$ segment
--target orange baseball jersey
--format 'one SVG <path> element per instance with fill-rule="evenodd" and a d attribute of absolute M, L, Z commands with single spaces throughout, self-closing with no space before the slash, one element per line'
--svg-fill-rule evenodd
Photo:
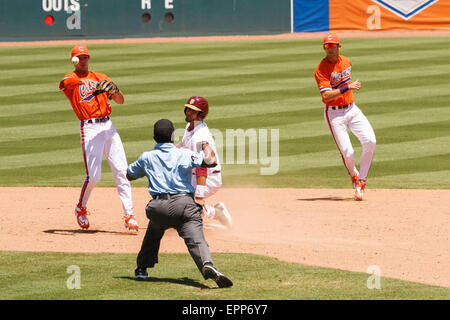
<path fill-rule="evenodd" d="M 108 101 L 107 93 L 103 93 L 96 96 L 93 95 L 92 92 L 99 82 L 105 80 L 110 80 L 105 74 L 89 71 L 87 76 L 81 77 L 75 72 L 71 72 L 65 75 L 61 81 L 59 87 L 60 90 L 62 90 L 69 100 L 75 113 L 80 120 L 84 120 L 93 118 L 97 118 L 109 115 L 111 112 L 111 107 Z"/>
<path fill-rule="evenodd" d="M 330 63 L 328 59 L 324 58 L 317 67 L 314 74 L 320 93 L 342 87 L 342 86 L 350 84 L 351 80 L 351 61 L 346 57 L 340 55 L 337 62 L 334 64 Z M 346 105 L 352 103 L 354 100 L 354 96 L 352 90 L 348 90 L 333 100 L 327 102 L 322 99 L 327 106 L 333 106 Z"/>

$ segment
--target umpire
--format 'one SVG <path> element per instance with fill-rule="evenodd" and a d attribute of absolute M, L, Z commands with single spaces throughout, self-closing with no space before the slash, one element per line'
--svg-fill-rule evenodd
<path fill-rule="evenodd" d="M 204 237 L 201 213 L 203 208 L 194 201 L 194 189 L 191 183 L 192 169 L 200 167 L 212 167 L 216 166 L 215 154 L 205 141 L 200 147 L 201 153 L 197 153 L 183 148 L 176 148 L 173 143 L 174 137 L 174 127 L 171 121 L 166 119 L 161 119 L 154 124 L 154 139 L 157 143 L 152 151 L 145 152 L 133 163 L 128 166 L 127 177 L 130 181 L 146 176 L 149 182 L 148 189 L 152 198 L 146 207 L 146 215 L 150 221 L 137 258 L 137 266 L 135 273 L 135 280 L 144 280 L 148 278 L 147 268 L 153 268 L 155 263 L 158 263 L 158 254 L 161 240 L 166 229 L 175 228 L 179 236 L 183 238 L 193 260 L 205 279 L 213 279 L 220 288 L 233 286 L 232 281 L 214 267 L 208 245 Z"/>

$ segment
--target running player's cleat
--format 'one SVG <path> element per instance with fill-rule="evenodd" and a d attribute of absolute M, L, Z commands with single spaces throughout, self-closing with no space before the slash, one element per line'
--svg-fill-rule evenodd
<path fill-rule="evenodd" d="M 363 199 L 366 182 L 361 180 L 356 184 L 355 193 L 355 199 L 359 201 L 362 201 Z"/>
<path fill-rule="evenodd" d="M 124 218 L 125 221 L 124 224 L 127 229 L 135 231 L 138 231 L 139 227 L 134 215 L 132 214 L 128 215 L 125 215 Z"/>
<path fill-rule="evenodd" d="M 214 218 L 218 220 L 225 226 L 228 228 L 231 228 L 232 226 L 232 218 L 225 205 L 223 202 L 220 202 L 214 206 L 215 210 L 215 214 Z"/>
<path fill-rule="evenodd" d="M 357 183 L 359 180 L 359 176 L 357 175 L 352 177 L 351 177 L 353 188 L 354 190 L 356 187 Z"/>
<path fill-rule="evenodd" d="M 84 207 L 79 206 L 81 205 L 77 205 L 75 209 L 75 214 L 77 218 L 77 221 L 79 225 L 82 229 L 88 229 L 89 227 L 89 222 L 87 216 L 87 209 Z"/>

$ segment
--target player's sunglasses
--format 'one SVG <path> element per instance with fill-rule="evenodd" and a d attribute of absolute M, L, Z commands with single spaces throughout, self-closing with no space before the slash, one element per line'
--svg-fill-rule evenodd
<path fill-rule="evenodd" d="M 337 43 L 326 43 L 325 45 L 324 43 L 324 48 L 328 49 L 329 48 L 334 48 L 339 47 L 339 44 Z"/>

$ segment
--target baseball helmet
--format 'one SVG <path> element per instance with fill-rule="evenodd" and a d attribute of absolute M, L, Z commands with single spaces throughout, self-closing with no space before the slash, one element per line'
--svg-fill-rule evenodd
<path fill-rule="evenodd" d="M 334 43 L 339 44 L 340 42 L 339 38 L 336 34 L 332 33 L 330 33 L 326 35 L 323 40 L 323 44 L 332 43 Z"/>
<path fill-rule="evenodd" d="M 209 108 L 208 101 L 204 98 L 200 96 L 193 96 L 189 98 L 184 106 L 185 108 L 189 108 L 194 110 L 196 111 L 200 111 L 200 118 L 202 119 L 206 118 L 207 115 L 209 111 Z"/>

